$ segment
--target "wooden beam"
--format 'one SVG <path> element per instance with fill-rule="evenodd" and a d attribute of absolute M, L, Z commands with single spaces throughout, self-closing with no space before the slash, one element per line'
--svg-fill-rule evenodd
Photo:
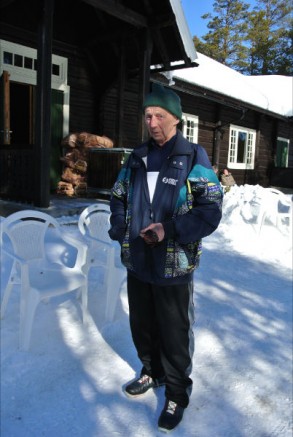
<path fill-rule="evenodd" d="M 125 39 L 137 38 L 137 33 L 138 33 L 137 29 L 134 29 L 126 31 L 125 30 L 121 31 L 121 29 L 111 30 L 107 29 L 109 30 L 104 29 L 102 33 L 96 36 L 89 39 L 86 44 L 89 46 L 94 46 L 105 42 L 110 43 L 112 43 L 114 48 L 116 43 L 122 39 L 127 40 Z"/>
<path fill-rule="evenodd" d="M 16 0 L 0 0 L 0 8 L 2 8 L 8 6 Z"/>
<path fill-rule="evenodd" d="M 1 131 L 1 136 L 3 140 L 3 144 L 10 144 L 11 139 L 10 122 L 10 82 L 9 78 L 10 74 L 6 71 L 3 71 L 1 86 L 3 86 L 3 131 Z"/>
<path fill-rule="evenodd" d="M 85 3 L 89 4 L 95 8 L 107 13 L 121 20 L 137 27 L 147 27 L 148 25 L 147 19 L 142 15 L 112 0 L 81 0 Z"/>
<path fill-rule="evenodd" d="M 221 146 L 222 133 L 221 128 L 222 124 L 220 120 L 218 120 L 216 124 L 216 125 L 213 142 L 213 146 L 212 163 L 214 165 L 219 165 L 220 156 Z"/>
<path fill-rule="evenodd" d="M 161 23 L 166 20 L 160 19 L 158 21 L 158 18 L 152 9 L 149 1 L 147 0 L 143 0 L 144 6 L 148 16 L 149 17 L 150 27 L 152 33 L 154 45 L 156 46 L 162 58 L 162 63 L 165 67 L 169 64 L 170 60 L 166 47 L 166 43 L 163 39 L 160 31 L 161 27 L 163 27 Z"/>
<path fill-rule="evenodd" d="M 151 72 L 154 73 L 156 73 L 168 71 L 177 70 L 189 67 L 198 67 L 199 65 L 199 64 L 195 62 L 191 62 L 188 58 L 185 63 L 182 59 L 182 64 L 173 64 L 172 66 L 170 62 L 164 65 L 162 64 L 161 66 L 161 64 L 157 67 L 152 68 Z"/>
<path fill-rule="evenodd" d="M 52 44 L 53 22 L 54 0 L 42 0 L 38 32 L 37 78 L 36 113 L 36 136 L 35 159 L 35 187 L 34 202 L 35 206 L 43 207 L 47 208 L 50 203 L 50 172 L 51 140 L 51 87 L 52 65 Z"/>
<path fill-rule="evenodd" d="M 123 143 L 124 109 L 125 88 L 126 78 L 126 73 L 125 50 L 125 43 L 122 39 L 120 49 L 120 55 L 119 76 L 117 94 L 116 120 L 115 143 L 116 147 L 123 147 Z"/>

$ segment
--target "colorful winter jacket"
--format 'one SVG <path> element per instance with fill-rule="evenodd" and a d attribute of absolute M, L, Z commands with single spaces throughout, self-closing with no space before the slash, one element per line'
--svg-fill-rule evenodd
<path fill-rule="evenodd" d="M 168 285 L 190 281 L 192 273 L 198 266 L 201 252 L 201 240 L 212 233 L 218 227 L 221 217 L 221 210 L 223 194 L 217 177 L 212 168 L 206 152 L 200 145 L 189 143 L 178 130 L 175 143 L 171 154 L 164 163 L 159 173 L 153 198 L 151 204 L 147 181 L 147 170 L 143 159 L 147 156 L 149 142 L 144 143 L 133 150 L 120 172 L 111 193 L 111 228 L 108 235 L 114 240 L 118 240 L 121 245 L 121 259 L 128 272 L 143 281 L 160 285 Z M 140 230 L 152 223 L 163 223 L 165 234 L 164 240 L 155 247 L 149 247 L 139 235 Z"/>

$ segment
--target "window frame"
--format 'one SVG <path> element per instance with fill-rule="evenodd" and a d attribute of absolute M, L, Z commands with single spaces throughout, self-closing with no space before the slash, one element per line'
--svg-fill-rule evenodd
<path fill-rule="evenodd" d="M 199 117 L 193 114 L 185 113 L 183 113 L 182 116 L 182 130 L 183 136 L 191 142 L 193 143 L 197 143 L 198 141 L 199 121 Z M 191 139 L 191 136 L 187 133 L 188 127 L 187 125 L 188 121 L 193 121 L 194 123 L 194 129 L 193 127 L 194 132 Z"/>
<path fill-rule="evenodd" d="M 234 125 L 230 125 L 229 134 L 229 144 L 227 162 L 227 167 L 231 169 L 249 170 L 253 170 L 255 167 L 255 160 L 256 138 L 256 130 L 240 126 Z M 239 133 L 241 132 L 245 133 L 247 137 L 245 143 L 245 148 L 244 152 L 245 156 L 245 162 L 237 162 L 238 143 Z"/>
<path fill-rule="evenodd" d="M 281 137 L 282 136 L 277 136 L 276 143 L 276 153 L 275 162 L 276 166 L 280 167 L 278 161 L 278 156 L 277 158 L 279 145 L 278 142 L 282 143 L 286 143 L 287 144 L 286 159 L 285 166 L 281 166 L 281 168 L 288 168 L 289 162 L 289 156 L 290 140 L 289 138 Z"/>

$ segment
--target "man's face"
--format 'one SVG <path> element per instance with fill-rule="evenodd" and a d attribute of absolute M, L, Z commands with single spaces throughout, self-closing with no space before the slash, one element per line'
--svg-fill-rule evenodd
<path fill-rule="evenodd" d="M 156 142 L 158 145 L 162 146 L 170 139 L 175 135 L 176 131 L 176 127 L 179 121 L 176 117 L 164 109 L 160 107 L 152 107 L 146 107 L 144 117 L 147 128 L 150 135 Z"/>

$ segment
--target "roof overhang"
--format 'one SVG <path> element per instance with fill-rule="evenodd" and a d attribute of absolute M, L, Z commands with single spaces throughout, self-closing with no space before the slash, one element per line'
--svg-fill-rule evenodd
<path fill-rule="evenodd" d="M 122 49 L 122 45 L 128 72 L 133 75 L 141 69 L 143 51 L 148 51 L 149 63 L 153 71 L 168 71 L 173 70 L 176 62 L 176 69 L 197 66 L 197 55 L 184 14 L 180 0 L 70 0 L 59 0 L 54 2 L 53 40 L 81 48 L 87 55 L 97 74 L 102 69 L 110 74 L 119 68 Z M 0 0 L 0 7 L 1 11 L 0 24 L 9 25 L 35 34 L 37 30 L 39 21 L 39 12 L 45 0 Z M 31 13 L 23 20 L 27 10 Z"/>
<path fill-rule="evenodd" d="M 132 39 L 139 34 L 140 31 L 149 31 L 152 41 L 153 47 L 151 55 L 151 61 L 152 71 L 169 71 L 175 68 L 174 62 L 176 62 L 176 69 L 197 66 L 196 60 L 197 55 L 189 29 L 186 21 L 180 0 L 147 0 L 140 1 L 126 0 L 122 0 L 119 2 L 112 0 L 82 0 L 82 2 L 87 4 L 94 8 L 98 13 L 102 13 L 112 17 L 124 24 L 124 35 L 129 35 Z"/>

